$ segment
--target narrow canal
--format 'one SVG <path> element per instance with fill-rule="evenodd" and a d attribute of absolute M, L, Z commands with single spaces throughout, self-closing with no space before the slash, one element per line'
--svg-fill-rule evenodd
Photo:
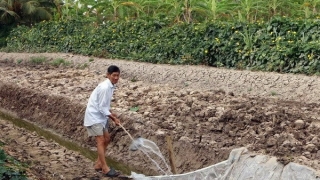
<path fill-rule="evenodd" d="M 22 128 L 23 128 L 31 132 L 35 132 L 38 136 L 41 136 L 48 140 L 49 140 L 53 141 L 66 148 L 73 151 L 79 152 L 79 153 L 94 162 L 97 157 L 97 155 L 96 151 L 91 150 L 88 148 L 83 147 L 76 143 L 66 139 L 55 133 L 51 131 L 47 130 L 44 129 L 30 122 L 21 119 L 15 118 L 7 114 L 0 111 L 0 119 L 2 119 L 11 122 L 16 126 Z M 108 162 L 109 166 L 111 166 L 125 174 L 130 175 L 131 171 L 133 171 L 138 172 L 135 169 L 124 164 L 118 162 L 110 158 L 106 158 L 107 162 Z"/>

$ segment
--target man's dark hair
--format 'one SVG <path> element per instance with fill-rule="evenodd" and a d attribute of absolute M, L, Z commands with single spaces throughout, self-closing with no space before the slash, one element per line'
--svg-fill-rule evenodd
<path fill-rule="evenodd" d="M 116 65 L 112 65 L 108 67 L 107 72 L 109 74 L 111 74 L 115 72 L 119 72 L 120 74 L 120 70 L 119 67 L 115 66 Z"/>

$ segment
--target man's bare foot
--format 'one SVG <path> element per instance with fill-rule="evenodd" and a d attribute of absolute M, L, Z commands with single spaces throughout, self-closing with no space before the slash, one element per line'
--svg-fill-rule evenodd
<path fill-rule="evenodd" d="M 101 172 L 102 170 L 102 168 L 100 164 L 95 164 L 94 168 L 97 172 Z"/>
<path fill-rule="evenodd" d="M 104 174 L 109 172 L 110 171 L 110 167 L 107 165 L 103 166 L 101 166 L 101 172 L 104 173 Z"/>

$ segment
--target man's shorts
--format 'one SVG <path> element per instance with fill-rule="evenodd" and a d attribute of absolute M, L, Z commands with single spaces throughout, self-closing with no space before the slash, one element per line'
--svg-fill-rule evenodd
<path fill-rule="evenodd" d="M 91 126 L 87 126 L 86 128 L 87 128 L 88 135 L 89 137 L 94 136 L 100 136 L 104 134 L 104 132 L 108 132 L 108 122 L 105 128 L 101 123 L 97 123 L 99 124 L 95 124 Z"/>

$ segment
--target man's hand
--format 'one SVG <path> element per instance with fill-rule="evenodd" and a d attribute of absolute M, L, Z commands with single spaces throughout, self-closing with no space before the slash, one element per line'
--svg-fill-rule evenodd
<path fill-rule="evenodd" d="M 114 118 L 113 120 L 117 126 L 118 125 L 120 124 L 120 120 L 118 118 L 117 114 L 113 112 L 111 112 L 111 113 Z"/>
<path fill-rule="evenodd" d="M 116 125 L 120 125 L 120 121 L 117 117 L 116 119 L 115 117 L 114 122 Z"/>
<path fill-rule="evenodd" d="M 118 119 L 117 114 L 111 112 L 111 115 L 110 113 L 109 118 L 111 118 L 117 126 L 118 125 L 120 124 L 120 120 Z"/>
<path fill-rule="evenodd" d="M 118 118 L 118 115 L 116 113 L 112 112 L 111 111 L 111 115 L 116 118 Z"/>

